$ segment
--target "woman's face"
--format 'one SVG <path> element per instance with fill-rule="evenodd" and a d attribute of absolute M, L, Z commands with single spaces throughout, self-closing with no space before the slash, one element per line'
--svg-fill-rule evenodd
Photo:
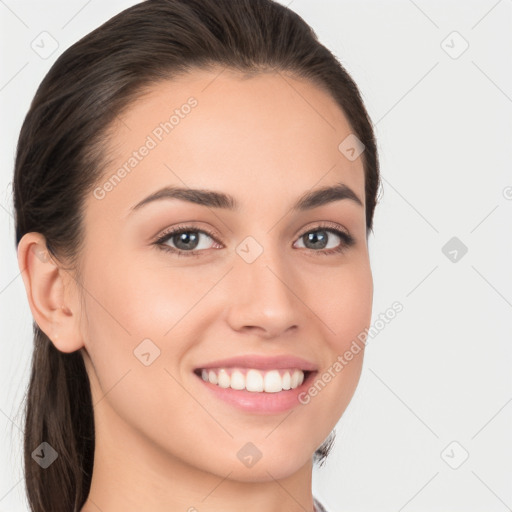
<path fill-rule="evenodd" d="M 366 236 L 364 172 L 362 158 L 338 147 L 352 131 L 343 113 L 331 97 L 313 85 L 282 74 L 262 74 L 248 79 L 220 71 L 196 71 L 179 79 L 159 83 L 117 118 L 106 145 L 108 165 L 102 180 L 86 199 L 85 224 L 85 249 L 81 256 L 84 308 L 80 326 L 84 356 L 93 391 L 98 447 L 130 446 L 129 457 L 139 452 L 164 464 L 178 464 L 243 481 L 282 478 L 308 465 L 314 452 L 333 429 L 353 395 L 362 368 L 362 350 L 347 363 L 344 353 L 370 322 L 373 288 Z M 293 370 L 307 367 L 289 357 L 302 358 L 315 370 L 299 388 L 276 391 L 300 383 L 301 371 L 292 379 Z M 326 193 L 296 206 L 303 197 L 325 187 L 338 187 L 338 193 Z M 223 388 L 261 385 L 271 386 L 267 392 Z M 149 202 L 143 200 L 165 188 L 185 191 L 159 195 Z M 185 228 L 183 234 L 162 236 L 175 228 Z M 241 361 L 218 365 L 216 361 L 236 357 Z M 213 364 L 219 371 L 200 372 Z M 317 392 L 307 393 L 318 379 Z M 245 356 L 259 356 L 262 361 L 251 361 Z"/>

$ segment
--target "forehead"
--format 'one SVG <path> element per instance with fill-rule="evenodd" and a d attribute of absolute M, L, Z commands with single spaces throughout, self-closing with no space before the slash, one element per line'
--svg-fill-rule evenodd
<path fill-rule="evenodd" d="M 92 201 L 99 214 L 105 208 L 123 215 L 144 196 L 166 185 L 174 185 L 222 190 L 238 198 L 240 203 L 255 201 L 255 197 L 264 192 L 266 202 L 287 194 L 293 199 L 309 188 L 343 182 L 354 190 L 364 203 L 364 173 L 361 157 L 350 162 L 337 147 L 352 131 L 344 113 L 330 95 L 309 82 L 281 72 L 260 73 L 248 78 L 236 72 L 219 68 L 214 71 L 196 70 L 174 79 L 154 84 L 118 116 L 110 128 L 106 151 L 108 164 L 99 186 L 108 191 L 101 203 Z"/>

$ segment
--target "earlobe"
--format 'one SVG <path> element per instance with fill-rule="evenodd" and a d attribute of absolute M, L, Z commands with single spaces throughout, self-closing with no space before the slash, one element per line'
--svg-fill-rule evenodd
<path fill-rule="evenodd" d="M 52 258 L 47 249 L 45 237 L 39 233 L 31 232 L 23 236 L 18 245 L 18 264 L 24 284 L 30 308 L 35 321 L 42 331 L 47 335 L 58 350 L 68 353 L 80 349 L 83 345 L 77 320 L 79 311 L 76 309 L 77 305 L 66 303 L 65 285 L 73 280 L 64 279 L 65 270 Z"/>

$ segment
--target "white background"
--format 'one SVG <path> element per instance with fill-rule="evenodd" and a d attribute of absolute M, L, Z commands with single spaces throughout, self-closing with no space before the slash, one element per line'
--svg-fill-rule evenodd
<path fill-rule="evenodd" d="M 405 307 L 367 346 L 363 372 L 356 394 L 339 424 L 335 446 L 325 466 L 314 471 L 314 492 L 331 512 L 441 511 L 452 510 L 502 512 L 512 508 L 512 149 L 512 0 L 450 1 L 403 0 L 389 1 L 281 0 L 311 24 L 321 41 L 339 57 L 359 86 L 377 132 L 383 181 L 370 247 L 375 289 L 374 320 L 397 300 Z M 135 1 L 29 1 L 1 0 L 0 7 L 1 28 L 0 83 L 1 116 L 0 121 L 0 315 L 0 512 L 27 512 L 22 473 L 21 401 L 27 387 L 32 346 L 31 316 L 16 259 L 11 188 L 15 144 L 24 117 L 37 86 L 59 54 L 78 39 Z M 59 45 L 55 53 L 43 60 L 30 46 L 43 30 L 49 32 Z M 469 249 L 454 262 L 441 249 L 454 236 Z M 466 452 L 470 456 L 457 470 L 449 466 L 458 466 Z M 459 56 L 466 40 L 470 47 Z"/>

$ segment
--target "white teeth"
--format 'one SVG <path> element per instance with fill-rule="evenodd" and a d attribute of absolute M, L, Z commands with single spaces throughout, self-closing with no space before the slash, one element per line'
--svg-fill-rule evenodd
<path fill-rule="evenodd" d="M 226 371 L 227 370 L 221 369 L 220 370 L 218 374 L 218 385 L 223 388 L 231 387 L 230 386 L 230 378 Z"/>
<path fill-rule="evenodd" d="M 208 373 L 208 380 L 213 384 L 217 384 L 218 382 L 217 374 L 213 371 L 211 369 Z M 205 378 L 204 380 L 206 380 Z"/>
<path fill-rule="evenodd" d="M 284 390 L 289 390 L 291 387 L 291 377 L 289 372 L 286 372 L 282 378 L 282 386 Z"/>
<path fill-rule="evenodd" d="M 245 387 L 247 391 L 256 392 L 262 392 L 264 388 L 263 387 L 263 377 L 260 371 L 251 369 L 247 373 L 245 380 Z"/>
<path fill-rule="evenodd" d="M 245 378 L 243 374 L 239 371 L 234 371 L 231 376 L 230 387 L 237 390 L 243 390 L 245 387 Z"/>
<path fill-rule="evenodd" d="M 203 380 L 219 386 L 223 388 L 231 388 L 237 390 L 246 390 L 252 392 L 260 392 L 273 393 L 296 388 L 302 384 L 304 380 L 304 371 L 297 369 L 264 371 L 255 369 L 229 369 L 221 368 L 217 370 L 210 369 L 201 371 L 201 376 Z"/>
<path fill-rule="evenodd" d="M 266 373 L 264 377 L 264 392 L 277 392 L 283 389 L 282 383 L 282 379 L 277 370 L 273 370 Z"/>

